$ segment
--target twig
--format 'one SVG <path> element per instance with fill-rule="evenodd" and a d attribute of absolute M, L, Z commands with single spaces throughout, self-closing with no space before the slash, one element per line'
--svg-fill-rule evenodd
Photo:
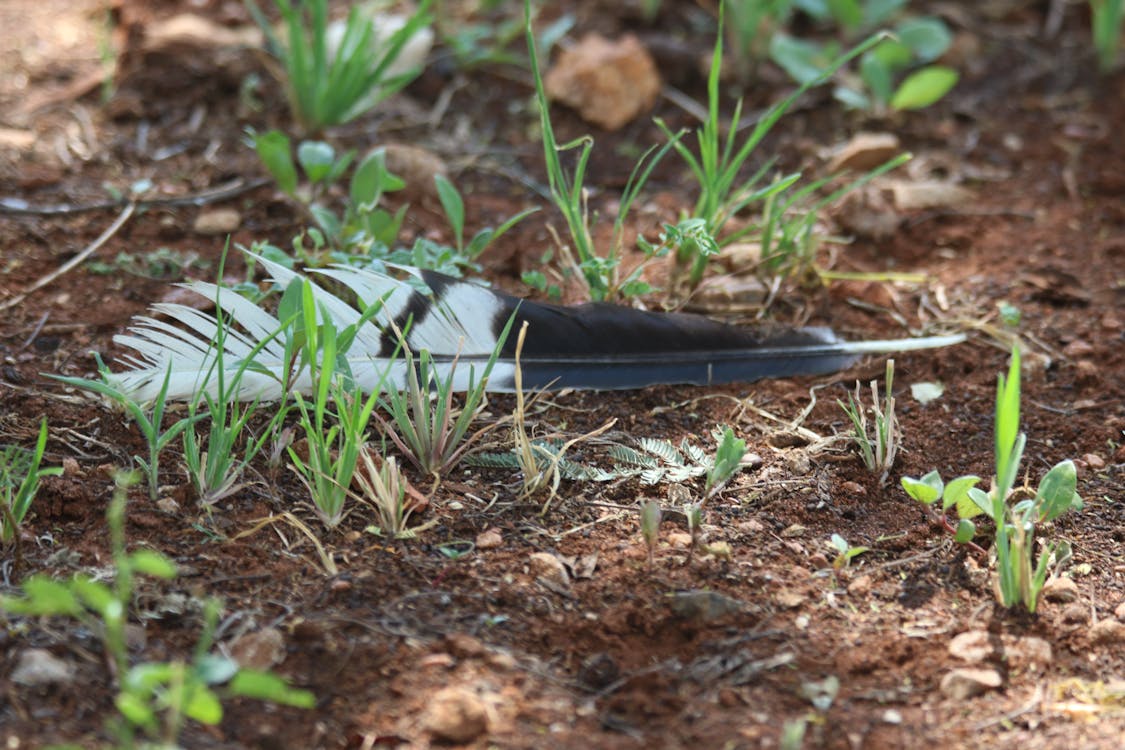
<path fill-rule="evenodd" d="M 160 206 L 171 206 L 190 205 L 199 206 L 232 198 L 272 182 L 267 178 L 260 178 L 246 182 L 240 178 L 214 188 L 193 194 L 181 196 L 131 201 L 124 199 L 101 201 L 83 204 L 57 204 L 41 206 L 34 206 L 21 199 L 0 196 L 0 213 L 36 215 L 65 215 L 116 208 L 131 204 L 141 208 Z"/>
<path fill-rule="evenodd" d="M 54 281 L 83 262 L 115 234 L 135 212 L 137 205 L 133 203 L 128 203 L 114 222 L 88 246 L 62 266 L 38 280 L 22 293 L 0 304 L 0 310 L 6 310 L 21 303 L 31 294 Z"/>

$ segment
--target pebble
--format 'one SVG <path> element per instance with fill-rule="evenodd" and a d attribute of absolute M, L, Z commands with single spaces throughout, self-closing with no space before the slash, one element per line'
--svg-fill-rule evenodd
<path fill-rule="evenodd" d="M 1094 353 L 1094 347 L 1088 342 L 1082 339 L 1075 339 L 1064 347 L 1063 352 L 1066 356 L 1075 359 L 1088 356 Z"/>
<path fill-rule="evenodd" d="M 986 630 L 971 630 L 959 634 L 950 640 L 947 646 L 948 653 L 952 656 L 970 663 L 980 663 L 990 658 L 996 648 L 993 642 L 993 636 Z"/>
<path fill-rule="evenodd" d="M 1072 578 L 1064 576 L 1046 582 L 1042 589 L 1041 594 L 1045 600 L 1060 603 L 1067 603 L 1075 601 L 1078 597 L 1079 593 L 1077 585 Z"/>
<path fill-rule="evenodd" d="M 1092 644 L 1099 645 L 1115 645 L 1125 643 L 1125 623 L 1116 620 L 1102 619 L 1089 628 L 1089 639 Z"/>
<path fill-rule="evenodd" d="M 950 207 L 970 202 L 975 198 L 974 193 L 968 189 L 949 182 L 928 180 L 914 182 L 904 181 L 892 182 L 891 189 L 895 206 L 902 211 Z"/>
<path fill-rule="evenodd" d="M 488 710 L 483 700 L 471 691 L 463 687 L 451 686 L 438 691 L 431 699 L 422 722 L 422 727 L 440 741 L 463 744 L 470 742 L 486 732 L 488 728 Z"/>
<path fill-rule="evenodd" d="M 1017 639 L 1013 642 L 1005 642 L 1003 653 L 1004 659 L 1011 668 L 1041 668 L 1053 663 L 1053 650 L 1050 644 L 1042 638 L 1031 636 L 1026 636 Z"/>
<path fill-rule="evenodd" d="M 570 583 L 569 577 L 565 565 L 553 554 L 542 552 L 530 554 L 528 560 L 531 571 L 538 577 L 545 579 L 562 586 L 568 587 Z"/>
<path fill-rule="evenodd" d="M 436 175 L 448 176 L 449 170 L 447 164 L 439 155 L 417 145 L 397 143 L 388 143 L 379 147 L 383 149 L 387 170 L 401 178 L 406 185 L 406 190 L 410 192 L 437 197 L 437 189 L 434 180 Z"/>
<path fill-rule="evenodd" d="M 700 590 L 675 592 L 671 597 L 670 604 L 672 612 L 678 617 L 685 619 L 705 622 L 721 618 L 727 615 L 740 612 L 744 609 L 744 603 L 740 600 L 729 597 L 714 591 Z"/>
<path fill-rule="evenodd" d="M 873 581 L 872 576 L 868 574 L 864 574 L 859 576 L 847 585 L 847 590 L 849 595 L 858 596 L 864 596 L 871 592 Z"/>
<path fill-rule="evenodd" d="M 847 169 L 859 172 L 866 172 L 881 165 L 898 154 L 901 149 L 899 138 L 892 133 L 880 133 L 860 132 L 836 149 L 827 167 L 829 172 L 836 172 Z"/>
<path fill-rule="evenodd" d="M 242 216 L 237 210 L 227 208 L 203 209 L 194 220 L 192 228 L 195 233 L 205 235 L 222 235 L 234 232 L 241 226 Z"/>
<path fill-rule="evenodd" d="M 1105 460 L 1097 454 L 1092 453 L 1083 454 L 1082 460 L 1089 468 L 1096 471 L 1104 469 L 1106 465 Z"/>
<path fill-rule="evenodd" d="M 502 546 L 503 540 L 501 531 L 498 528 L 492 527 L 478 534 L 474 541 L 476 549 L 481 550 L 493 549 Z"/>
<path fill-rule="evenodd" d="M 1117 619 L 1121 621 L 1125 621 L 1125 600 L 1123 600 L 1115 607 L 1114 614 Z"/>
<path fill-rule="evenodd" d="M 284 637 L 280 630 L 273 628 L 265 628 L 261 630 L 244 634 L 235 640 L 230 647 L 231 656 L 241 667 L 261 671 L 266 671 L 282 662 L 286 653 Z"/>
<path fill-rule="evenodd" d="M 949 698 L 961 701 L 981 694 L 989 690 L 999 688 L 1002 683 L 1002 677 L 996 669 L 979 669 L 959 668 L 953 670 L 942 677 L 940 684 L 941 691 Z"/>
<path fill-rule="evenodd" d="M 1074 624 L 1084 624 L 1088 622 L 1089 618 L 1089 612 L 1088 608 L 1084 603 L 1078 602 L 1072 602 L 1063 609 L 1061 616 L 1064 622 Z"/>
<path fill-rule="evenodd" d="M 661 88 L 661 82 L 656 66 L 648 52 L 635 36 L 627 34 L 615 42 L 592 32 L 583 37 L 575 46 L 563 51 L 545 77 L 544 86 L 549 97 L 575 108 L 584 120 L 610 131 L 617 130 L 653 106 Z"/>
<path fill-rule="evenodd" d="M 14 684 L 32 687 L 71 682 L 76 674 L 74 668 L 70 663 L 55 656 L 45 649 L 29 648 L 20 652 L 16 659 L 16 664 L 9 677 Z"/>
<path fill-rule="evenodd" d="M 692 545 L 693 539 L 691 533 L 681 532 L 673 532 L 666 535 L 666 539 L 670 546 L 677 549 L 687 549 Z"/>

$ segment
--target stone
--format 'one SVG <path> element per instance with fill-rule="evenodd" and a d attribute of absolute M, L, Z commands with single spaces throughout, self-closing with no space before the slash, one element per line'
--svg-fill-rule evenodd
<path fill-rule="evenodd" d="M 743 611 L 745 604 L 740 600 L 729 597 L 714 591 L 700 590 L 675 592 L 671 597 L 670 604 L 672 612 L 679 618 L 706 622 Z"/>
<path fill-rule="evenodd" d="M 203 209 L 194 220 L 192 228 L 195 233 L 205 235 L 222 235 L 232 233 L 240 227 L 242 220 L 241 213 L 234 209 L 224 208 Z"/>
<path fill-rule="evenodd" d="M 593 32 L 585 36 L 574 46 L 562 52 L 555 64 L 546 74 L 544 84 L 548 97 L 576 109 L 584 120 L 610 131 L 617 130 L 652 107 L 660 91 L 661 81 L 654 61 L 639 40 L 631 33 L 614 42 Z"/>
<path fill-rule="evenodd" d="M 996 649 L 992 634 L 985 630 L 971 630 L 959 634 L 950 640 L 947 646 L 948 654 L 969 663 L 978 663 L 988 660 Z"/>
<path fill-rule="evenodd" d="M 16 659 L 16 665 L 11 673 L 10 678 L 13 683 L 29 687 L 34 687 L 71 682 L 75 675 L 75 669 L 70 663 L 55 656 L 45 649 L 29 648 L 20 652 Z"/>
<path fill-rule="evenodd" d="M 1075 601 L 1078 597 L 1079 593 L 1077 585 L 1072 578 L 1064 576 L 1047 581 L 1044 585 L 1041 591 L 1041 596 L 1047 601 L 1062 603 L 1067 603 Z"/>
<path fill-rule="evenodd" d="M 483 700 L 473 692 L 463 687 L 451 686 L 438 691 L 432 698 L 422 720 L 422 727 L 440 741 L 462 744 L 470 742 L 488 731 L 489 720 L 487 707 Z"/>
<path fill-rule="evenodd" d="M 1125 621 L 1125 600 L 1122 600 L 1115 608 L 1114 615 L 1117 619 L 1121 621 Z"/>
<path fill-rule="evenodd" d="M 235 640 L 230 646 L 231 657 L 238 663 L 240 667 L 261 671 L 266 671 L 282 662 L 286 656 L 285 640 L 281 631 L 275 628 L 263 628 L 265 629 L 244 634 Z"/>
<path fill-rule="evenodd" d="M 895 181 L 890 185 L 894 204 L 900 211 L 940 208 L 946 208 L 970 202 L 975 198 L 974 193 L 968 189 L 949 182 L 934 180 L 913 181 Z"/>
<path fill-rule="evenodd" d="M 1091 453 L 1083 454 L 1082 460 L 1091 470 L 1098 471 L 1105 468 L 1106 464 L 1105 460 L 1097 454 Z"/>
<path fill-rule="evenodd" d="M 1033 668 L 1044 668 L 1053 662 L 1053 650 L 1050 644 L 1044 639 L 1033 636 L 1026 636 L 1010 641 L 1006 640 L 1003 653 L 1005 660 L 1010 668 L 1018 669 Z"/>
<path fill-rule="evenodd" d="M 677 549 L 687 549 L 692 545 L 693 539 L 691 533 L 681 532 L 672 532 L 667 535 L 666 539 L 670 546 Z"/>
<path fill-rule="evenodd" d="M 501 546 L 503 542 L 501 531 L 498 528 L 492 527 L 478 534 L 474 543 L 476 549 L 481 550 L 495 549 Z"/>
<path fill-rule="evenodd" d="M 528 559 L 530 569 L 537 577 L 542 578 L 564 587 L 569 587 L 570 582 L 569 575 L 564 564 L 554 554 L 540 552 L 531 554 Z"/>
<path fill-rule="evenodd" d="M 871 574 L 864 574 L 857 577 L 847 585 L 847 590 L 849 595 L 858 596 L 865 596 L 871 592 L 873 581 Z"/>
<path fill-rule="evenodd" d="M 1117 645 L 1125 643 L 1125 623 L 1115 620 L 1103 619 L 1091 626 L 1088 632 L 1090 642 L 1095 645 Z"/>
<path fill-rule="evenodd" d="M 879 166 L 900 153 L 901 149 L 899 138 L 892 133 L 880 133 L 860 132 L 842 145 L 835 149 L 827 168 L 829 172 L 848 170 L 859 172 L 866 172 Z"/>
<path fill-rule="evenodd" d="M 989 690 L 999 688 L 1002 684 L 1002 677 L 996 669 L 987 669 L 959 668 L 951 671 L 943 676 L 940 683 L 940 689 L 946 697 L 960 701 L 977 696 Z"/>

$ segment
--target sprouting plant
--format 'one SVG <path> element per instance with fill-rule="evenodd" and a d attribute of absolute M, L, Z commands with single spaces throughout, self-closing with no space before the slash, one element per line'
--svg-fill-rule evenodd
<path fill-rule="evenodd" d="M 1102 72 L 1109 72 L 1117 62 L 1121 36 L 1125 19 L 1125 0 L 1089 0 L 1091 15 L 1091 32 L 1098 58 L 1099 66 Z"/>
<path fill-rule="evenodd" d="M 48 437 L 47 420 L 43 418 L 35 446 L 30 452 L 17 445 L 9 445 L 0 450 L 0 543 L 7 544 L 17 538 L 19 526 L 27 515 L 38 490 L 40 481 L 45 477 L 62 475 L 62 467 L 40 467 Z"/>
<path fill-rule="evenodd" d="M 113 376 L 97 353 L 95 354 L 100 380 L 52 375 L 48 376 L 70 385 L 95 392 L 120 406 L 131 416 L 143 435 L 148 447 L 148 460 L 139 456 L 133 457 L 145 473 L 150 499 L 156 501 L 159 497 L 159 459 L 161 452 L 185 430 L 191 428 L 203 415 L 191 415 L 176 420 L 167 429 L 163 428 L 167 394 L 173 371 L 170 361 L 163 379 L 161 387 L 152 403 L 146 407 L 118 388 L 114 383 Z"/>
<path fill-rule="evenodd" d="M 354 475 L 354 483 L 360 488 L 357 497 L 371 505 L 376 513 L 378 525 L 368 528 L 370 532 L 396 539 L 413 537 L 419 528 L 411 528 L 409 524 L 410 518 L 415 509 L 425 501 L 410 484 L 399 468 L 394 458 L 389 456 L 380 457 L 369 444 L 360 451 L 361 462 Z"/>
<path fill-rule="evenodd" d="M 846 72 L 834 92 L 836 98 L 849 107 L 875 111 L 921 109 L 929 106 L 944 96 L 958 82 L 958 73 L 951 68 L 933 63 L 945 53 L 952 41 L 952 35 L 943 21 L 935 17 L 911 17 L 892 26 L 892 35 L 864 53 L 860 59 L 858 76 Z M 802 3 L 802 9 L 818 21 L 836 24 L 847 39 L 880 28 L 901 8 L 904 2 L 843 2 L 839 3 Z M 795 80 L 802 83 L 818 78 L 831 63 L 840 46 L 834 41 L 821 43 L 778 33 L 770 41 L 770 57 Z M 910 71 L 896 86 L 896 79 Z"/>
<path fill-rule="evenodd" d="M 592 298 L 597 301 L 645 293 L 651 289 L 639 279 L 643 265 L 659 255 L 660 245 L 642 248 L 645 254 L 643 262 L 622 278 L 621 263 L 625 222 L 633 204 L 657 164 L 678 141 L 679 135 L 669 135 L 669 141 L 661 147 L 650 148 L 641 156 L 628 179 L 619 204 L 610 247 L 604 254 L 598 252 L 591 231 L 587 189 L 584 184 L 585 174 L 593 147 L 593 138 L 586 136 L 562 145 L 558 144 L 550 118 L 549 106 L 540 70 L 531 23 L 530 0 L 524 0 L 525 29 L 536 93 L 544 152 L 552 200 L 564 217 L 572 247 L 560 244 L 560 248 L 579 272 Z M 579 149 L 574 171 L 569 175 L 562 165 L 561 152 Z M 525 277 L 525 282 L 542 289 L 546 281 L 541 275 Z"/>
<path fill-rule="evenodd" d="M 874 434 L 869 436 L 867 410 L 863 404 L 860 384 L 857 380 L 854 396 L 849 393 L 847 405 L 837 398 L 837 403 L 850 419 L 853 426 L 852 439 L 859 448 L 864 464 L 869 471 L 880 475 L 880 484 L 884 483 L 894 463 L 899 448 L 900 430 L 895 411 L 895 400 L 893 393 L 894 359 L 888 359 L 886 365 L 884 397 L 881 404 L 876 381 L 869 382 L 872 398 L 871 410 L 874 417 Z"/>
<path fill-rule="evenodd" d="M 833 61 L 817 75 L 803 82 L 794 93 L 768 110 L 741 144 L 737 142 L 738 128 L 730 127 L 724 139 L 720 111 L 720 82 L 723 52 L 722 32 L 724 20 L 720 12 L 720 30 L 714 45 L 708 82 L 708 115 L 696 133 L 698 156 L 658 118 L 656 122 L 691 171 L 700 192 L 691 215 L 705 222 L 706 233 L 721 245 L 741 237 L 745 232 L 732 235 L 724 231 L 728 223 L 738 213 L 788 189 L 800 179 L 800 173 L 784 175 L 763 186 L 761 182 L 773 165 L 769 159 L 749 178 L 742 178 L 742 169 L 763 139 L 799 97 L 810 88 L 827 80 L 843 65 L 877 45 L 882 37 L 873 36 Z M 692 288 L 701 280 L 709 258 L 717 252 L 717 246 L 709 244 L 683 243 L 676 248 L 675 258 L 677 266 Z M 731 122 L 739 122 L 743 105 L 740 99 L 735 106 Z M 764 237 L 772 239 L 774 234 L 769 226 L 761 230 Z M 816 185 L 795 198 L 810 192 Z M 809 224 L 816 220 L 814 212 Z"/>
<path fill-rule="evenodd" d="M 144 548 L 126 552 L 124 522 L 128 487 L 137 481 L 136 472 L 117 475 L 117 485 L 107 513 L 115 580 L 111 586 L 80 574 L 65 583 L 38 573 L 22 582 L 23 596 L 0 596 L 0 610 L 29 617 L 64 616 L 75 618 L 90 632 L 100 634 L 111 674 L 119 689 L 115 701 L 121 719 L 111 725 L 121 747 L 152 747 L 135 741 L 137 731 L 166 747 L 176 747 L 186 718 L 210 725 L 220 723 L 223 697 L 251 697 L 310 709 L 316 700 L 311 693 L 289 687 L 285 680 L 271 673 L 240 668 L 232 658 L 211 652 L 221 608 L 220 600 L 213 598 L 204 603 L 204 626 L 190 661 L 179 660 L 130 664 L 126 635 L 129 608 L 133 601 L 136 577 L 140 574 L 168 580 L 178 575 L 175 563 L 154 550 Z"/>
<path fill-rule="evenodd" d="M 249 0 L 248 7 L 266 36 L 270 51 L 280 59 L 285 71 L 284 82 L 293 115 L 308 132 L 317 132 L 327 127 L 347 122 L 365 113 L 405 86 L 420 73 L 422 59 L 428 51 L 431 39 L 429 9 L 432 0 L 422 0 L 417 10 L 405 20 L 392 23 L 386 18 L 378 29 L 370 10 L 358 5 L 352 7 L 343 28 L 328 22 L 328 0 L 274 0 L 282 18 L 286 40 L 280 40 L 254 0 Z"/>
<path fill-rule="evenodd" d="M 1021 603 L 1031 612 L 1035 611 L 1050 568 L 1060 569 L 1070 555 L 1070 546 L 1064 542 L 1048 544 L 1035 561 L 1036 525 L 1054 520 L 1069 510 L 1081 510 L 1083 502 L 1077 491 L 1076 467 L 1071 460 L 1061 461 L 1047 472 L 1034 492 L 1027 485 L 1015 487 L 1027 436 L 1019 431 L 1020 409 L 1020 356 L 1018 347 L 1013 349 L 1008 375 L 999 374 L 995 416 L 995 473 L 988 493 L 976 487 L 980 477 L 963 476 L 944 484 L 935 470 L 918 479 L 903 476 L 902 485 L 908 494 L 927 508 L 942 499 L 941 518 L 948 529 L 952 527 L 944 516 L 950 507 L 955 507 L 960 520 L 954 532 L 957 541 L 967 543 L 976 535 L 972 518 L 983 513 L 995 523 L 995 544 L 998 598 L 1006 608 Z"/>
<path fill-rule="evenodd" d="M 741 463 L 746 451 L 746 444 L 744 440 L 735 437 L 733 430 L 729 427 L 724 427 L 716 452 L 714 462 L 707 474 L 705 490 L 705 497 L 710 498 L 719 492 L 726 484 L 742 467 Z"/>
<path fill-rule="evenodd" d="M 86 263 L 86 269 L 91 273 L 102 275 L 110 275 L 122 272 L 149 279 L 172 280 L 182 279 L 187 268 L 206 269 L 209 264 L 193 251 L 179 251 L 164 246 L 155 250 L 140 254 L 119 252 L 110 263 L 93 259 Z"/>
<path fill-rule="evenodd" d="M 692 561 L 696 547 L 698 546 L 702 523 L 702 518 L 703 502 L 692 502 L 686 504 L 683 509 L 688 529 L 691 536 L 691 545 L 689 550 L 688 563 Z"/>
<path fill-rule="evenodd" d="M 645 499 L 640 506 L 641 533 L 647 548 L 647 563 L 649 571 L 653 570 L 655 550 L 659 536 L 659 529 L 663 515 L 660 503 L 652 499 Z"/>
<path fill-rule="evenodd" d="M 836 551 L 836 555 L 832 562 L 833 570 L 839 570 L 848 566 L 853 558 L 871 549 L 865 546 L 852 546 L 840 535 L 834 532 L 827 544 Z"/>
<path fill-rule="evenodd" d="M 538 208 L 527 209 L 509 218 L 497 228 L 485 228 L 476 233 L 466 245 L 464 240 L 465 213 L 463 200 L 459 191 L 452 182 L 441 174 L 436 174 L 434 180 L 441 204 L 454 234 L 457 253 L 466 257 L 470 260 L 474 260 L 492 243 L 530 214 L 536 212 Z"/>
<path fill-rule="evenodd" d="M 344 210 L 341 214 L 323 203 L 328 192 L 345 174 L 355 159 L 355 152 L 350 151 L 338 156 L 330 144 L 320 141 L 303 141 L 297 145 L 295 161 L 290 138 L 276 129 L 260 134 L 249 130 L 248 138 L 262 162 L 281 190 L 303 209 L 312 225 L 307 231 L 311 249 L 306 249 L 303 237 L 295 241 L 297 256 L 318 266 L 329 259 L 322 257 L 334 251 L 349 256 L 385 257 L 396 240 L 408 207 L 404 205 L 393 214 L 381 206 L 384 194 L 402 189 L 406 183 L 387 169 L 385 150 L 374 149 L 356 165 L 349 182 Z M 300 184 L 298 164 L 308 183 Z"/>
<path fill-rule="evenodd" d="M 384 396 L 383 405 L 393 423 L 393 428 L 378 414 L 374 415 L 398 449 L 420 470 L 427 474 L 439 475 L 452 469 L 468 449 L 484 432 L 479 432 L 466 439 L 471 424 L 484 406 L 487 382 L 514 321 L 513 316 L 503 329 L 489 358 L 481 367 L 479 362 L 462 363 L 456 356 L 451 361 L 438 363 L 426 349 L 418 353 L 416 366 L 406 368 L 405 390 L 390 389 Z M 453 395 L 458 376 L 457 366 L 470 368 L 463 403 L 459 411 L 454 408 Z M 413 354 L 402 338 L 400 344 L 408 361 L 413 361 Z"/>
<path fill-rule="evenodd" d="M 297 391 L 293 394 L 308 452 L 303 458 L 292 445 L 286 448 L 294 470 L 307 488 L 322 521 L 331 528 L 340 522 L 360 453 L 366 442 L 368 425 L 384 381 L 397 359 L 397 351 L 382 373 L 379 381 L 365 400 L 355 387 L 345 356 L 353 341 L 357 328 L 381 306 L 377 303 L 366 310 L 360 321 L 338 331 L 327 311 L 318 309 L 310 282 L 301 278 L 289 286 L 279 305 L 279 318 L 292 321 L 286 345 L 299 349 L 300 367 L 309 369 L 312 385 L 312 395 L 309 401 Z"/>

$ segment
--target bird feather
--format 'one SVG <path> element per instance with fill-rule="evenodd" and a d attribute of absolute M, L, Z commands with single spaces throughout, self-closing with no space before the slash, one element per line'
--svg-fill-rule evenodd
<path fill-rule="evenodd" d="M 499 341 L 510 320 L 517 331 L 525 322 L 529 327 L 520 359 L 524 388 L 632 389 L 657 384 L 712 384 L 753 381 L 761 378 L 824 374 L 848 367 L 864 354 L 897 352 L 951 345 L 965 340 L 961 334 L 897 340 L 846 342 L 826 328 L 751 329 L 729 325 L 696 315 L 651 312 L 602 303 L 564 306 L 521 300 L 474 283 L 415 268 L 402 268 L 405 280 L 370 269 L 338 266 L 309 272 L 348 289 L 356 298 L 353 304 L 312 282 L 318 324 L 330 323 L 340 330 L 354 325 L 355 339 L 345 354 L 355 385 L 366 391 L 379 387 L 404 388 L 409 364 L 401 352 L 430 352 L 438 378 L 452 377 L 457 391 L 470 387 L 499 346 L 498 357 L 487 383 L 490 391 L 512 391 L 515 383 L 516 336 Z M 216 303 L 222 318 L 179 304 L 157 303 L 151 310 L 167 319 L 141 315 L 115 342 L 133 351 L 123 359 L 132 368 L 112 375 L 117 387 L 140 403 L 156 398 L 168 376 L 167 399 L 188 401 L 203 392 L 216 396 L 220 360 L 227 384 L 238 383 L 230 398 L 270 401 L 285 397 L 285 387 L 308 393 L 314 380 L 307 367 L 297 371 L 287 354 L 285 325 L 276 316 L 232 290 L 199 280 L 180 285 Z M 259 256 L 249 254 L 281 288 L 308 277 Z"/>

